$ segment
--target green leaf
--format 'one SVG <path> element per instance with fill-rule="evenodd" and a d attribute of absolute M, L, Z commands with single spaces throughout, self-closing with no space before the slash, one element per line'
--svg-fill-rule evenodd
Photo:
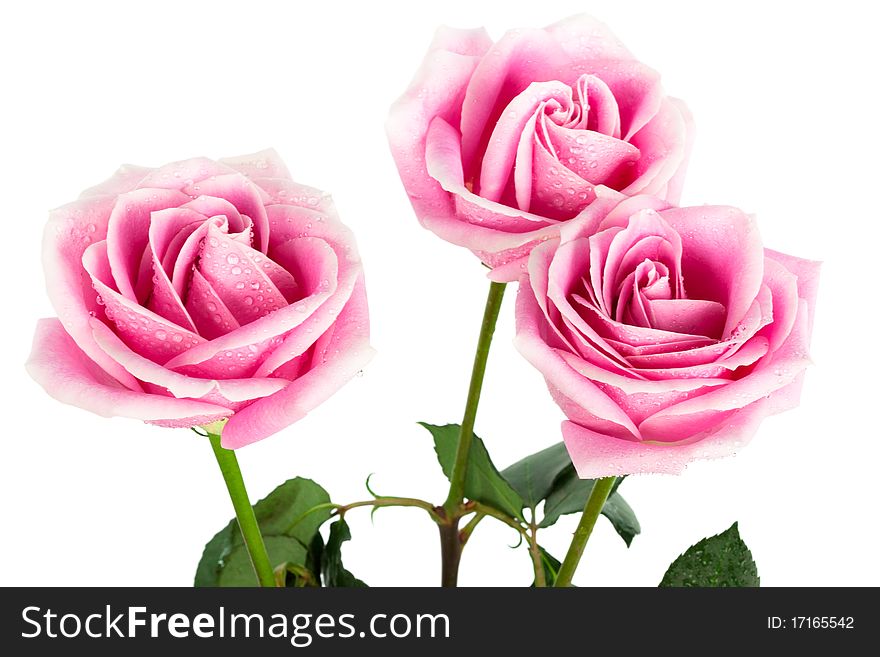
<path fill-rule="evenodd" d="M 553 489 L 546 499 L 543 518 L 539 524 L 540 529 L 554 525 L 561 515 L 582 512 L 596 480 L 578 478 L 573 466 L 569 466 L 555 479 Z M 634 536 L 640 533 L 640 525 L 632 509 L 617 491 L 620 481 L 617 481 L 601 513 L 611 521 L 614 528 L 629 547 Z"/>
<path fill-rule="evenodd" d="M 550 494 L 553 488 L 553 484 L 557 477 L 567 468 L 571 466 L 571 460 L 563 443 L 561 442 L 524 458 L 500 472 L 504 478 L 522 498 L 526 506 L 533 509 Z"/>
<path fill-rule="evenodd" d="M 517 519 L 522 519 L 523 500 L 505 479 L 493 464 L 484 444 L 480 438 L 474 435 L 470 451 L 465 481 L 464 491 L 467 498 L 493 507 Z M 432 434 L 438 459 L 446 477 L 451 477 L 459 436 L 460 426 L 455 424 L 440 426 L 423 423 L 419 423 Z"/>
<path fill-rule="evenodd" d="M 613 492 L 607 500 L 603 508 L 602 513 L 609 520 L 616 531 L 626 543 L 627 547 L 631 545 L 633 538 L 641 532 L 641 528 L 638 520 L 633 510 L 623 497 L 618 492 Z"/>
<path fill-rule="evenodd" d="M 342 564 L 341 551 L 342 543 L 351 539 L 350 530 L 345 520 L 341 518 L 330 526 L 330 531 L 327 543 L 323 550 L 322 571 L 325 587 L 368 587 L 365 583 L 351 574 Z"/>
<path fill-rule="evenodd" d="M 308 510 L 330 502 L 328 493 L 314 481 L 302 478 L 294 478 L 280 485 L 265 498 L 254 505 L 254 512 L 264 538 L 269 558 L 273 568 L 286 563 L 306 566 L 308 554 L 307 546 L 311 544 L 320 526 L 331 516 L 329 508 L 304 515 Z M 257 586 L 258 582 L 254 572 L 236 520 L 233 519 L 207 543 L 197 569 L 194 584 L 198 587 L 212 587 Z"/>
<path fill-rule="evenodd" d="M 305 567 L 314 575 L 319 587 L 321 584 L 321 568 L 324 550 L 324 542 L 320 532 L 316 532 L 314 537 L 309 546 Z"/>
<path fill-rule="evenodd" d="M 541 557 L 542 567 L 544 571 L 545 583 L 546 587 L 552 587 L 555 583 L 558 572 L 561 566 L 561 562 L 547 552 L 544 548 L 539 545 L 538 547 Z M 531 586 L 534 587 L 535 583 L 533 582 Z"/>
<path fill-rule="evenodd" d="M 681 555 L 670 565 L 659 586 L 664 587 L 757 587 L 761 584 L 757 568 L 750 551 L 739 535 L 738 523 L 734 523 L 729 529 L 717 535 L 701 540 Z"/>
<path fill-rule="evenodd" d="M 321 587 L 321 561 L 324 545 L 323 539 L 320 532 L 316 532 L 307 550 L 305 565 L 286 563 L 281 586 L 289 588 L 316 587 Z"/>

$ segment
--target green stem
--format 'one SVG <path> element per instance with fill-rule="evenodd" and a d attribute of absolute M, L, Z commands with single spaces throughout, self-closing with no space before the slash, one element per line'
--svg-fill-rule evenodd
<path fill-rule="evenodd" d="M 460 541 L 462 549 L 463 549 L 476 527 L 486 516 L 481 513 L 476 513 L 472 519 L 460 530 Z"/>
<path fill-rule="evenodd" d="M 236 514 L 238 524 L 259 583 L 263 587 L 276 587 L 275 577 L 255 515 L 249 499 L 235 453 L 222 447 L 220 434 L 208 431 L 208 436 L 223 477 Z"/>
<path fill-rule="evenodd" d="M 534 518 L 534 510 L 532 510 L 532 520 L 529 525 L 529 550 L 533 565 L 535 580 L 534 584 L 536 588 L 542 587 L 546 587 L 546 576 L 540 551 L 537 541 L 537 534 L 538 528 Z"/>
<path fill-rule="evenodd" d="M 614 485 L 616 477 L 601 478 L 595 482 L 566 555 L 557 576 L 555 587 L 566 587 L 570 585 L 594 526 Z"/>
<path fill-rule="evenodd" d="M 473 432 L 489 351 L 505 288 L 505 283 L 492 282 L 488 294 L 472 370 L 464 415 L 461 423 L 456 455 L 450 479 L 449 493 L 443 506 L 449 516 L 456 514 L 464 496 L 464 486 L 469 453 L 473 437 Z"/>
<path fill-rule="evenodd" d="M 464 488 L 470 449 L 473 439 L 473 431 L 489 352 L 506 284 L 502 283 L 492 282 L 489 289 L 472 369 L 464 415 L 461 424 L 455 459 L 451 475 L 449 492 L 443 507 L 446 516 L 444 522 L 439 523 L 441 546 L 442 571 L 441 580 L 442 586 L 453 587 L 457 585 L 458 568 L 461 556 L 462 544 L 458 526 L 462 511 L 462 502 L 464 498 Z"/>
<path fill-rule="evenodd" d="M 514 518 L 501 511 L 489 506 L 475 502 L 469 502 L 467 507 L 479 515 L 491 517 L 507 525 L 519 533 L 523 538 L 527 537 L 527 532 L 519 522 Z"/>
<path fill-rule="evenodd" d="M 449 521 L 438 523 L 441 548 L 441 587 L 456 587 L 459 568 L 463 546 L 459 529 L 459 518 L 454 518 Z"/>
<path fill-rule="evenodd" d="M 380 496 L 371 500 L 355 502 L 338 506 L 337 511 L 342 514 L 351 509 L 368 506 L 377 507 L 414 507 L 424 509 L 435 521 L 439 518 L 433 505 L 426 501 L 414 498 Z"/>

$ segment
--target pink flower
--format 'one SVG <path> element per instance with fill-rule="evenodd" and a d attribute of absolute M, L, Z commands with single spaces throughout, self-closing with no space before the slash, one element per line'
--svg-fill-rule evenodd
<path fill-rule="evenodd" d="M 44 236 L 44 263 L 48 292 L 59 318 L 39 321 L 27 370 L 54 398 L 104 416 L 126 416 L 170 427 L 187 427 L 230 418 L 223 432 L 223 446 L 233 449 L 267 437 L 303 417 L 352 377 L 371 357 L 364 279 L 353 236 L 338 220 L 330 197 L 293 181 L 274 150 L 251 155 L 217 161 L 199 157 L 153 169 L 125 165 L 108 181 L 84 192 L 79 199 L 52 212 Z"/>
<path fill-rule="evenodd" d="M 689 114 L 681 101 L 664 96 L 657 73 L 635 59 L 602 23 L 582 14 L 543 29 L 512 30 L 494 45 L 484 30 L 440 29 L 410 87 L 393 107 L 386 125 L 392 152 L 416 213 L 423 225 L 445 240 L 469 248 L 493 269 L 524 257 L 538 242 L 558 235 L 560 227 L 600 196 L 620 198 L 644 192 L 678 203 L 693 130 Z M 497 280 L 516 280 L 520 271 L 517 264 L 494 273 Z"/>
<path fill-rule="evenodd" d="M 603 199 L 591 205 L 581 218 L 562 227 L 561 236 L 534 249 L 522 278 L 516 308 L 518 349 L 544 375 L 553 397 L 569 419 L 562 427 L 565 444 L 581 478 L 637 473 L 678 473 L 692 460 L 730 455 L 748 440 L 764 417 L 797 405 L 808 354 L 820 265 L 763 248 L 754 220 L 735 208 L 715 206 L 672 208 L 652 197 L 638 196 L 617 203 Z"/>

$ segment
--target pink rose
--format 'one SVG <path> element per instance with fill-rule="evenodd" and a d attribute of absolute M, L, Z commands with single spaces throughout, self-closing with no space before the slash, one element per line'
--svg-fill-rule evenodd
<path fill-rule="evenodd" d="M 330 197 L 318 191 L 295 183 L 274 150 L 218 161 L 198 157 L 155 169 L 125 166 L 106 182 L 84 192 L 79 199 L 52 212 L 44 237 L 44 263 L 48 292 L 59 318 L 40 320 L 27 366 L 31 375 L 55 398 L 105 416 L 127 416 L 170 427 L 187 427 L 230 418 L 223 432 L 223 446 L 233 449 L 267 437 L 303 417 L 357 373 L 371 356 L 364 279 L 353 236 L 339 221 Z"/>
<path fill-rule="evenodd" d="M 748 440 L 764 417 L 797 405 L 808 353 L 820 265 L 763 248 L 754 220 L 735 208 L 715 206 L 672 208 L 652 197 L 638 196 L 617 203 L 603 199 L 591 205 L 578 221 L 566 223 L 559 237 L 532 250 L 517 299 L 517 347 L 543 374 L 554 398 L 569 419 L 563 426 L 564 441 L 580 477 L 589 478 L 635 473 L 678 473 L 692 460 L 730 455 Z"/>
<path fill-rule="evenodd" d="M 658 73 L 636 60 L 602 23 L 582 14 L 543 29 L 512 30 L 494 45 L 484 30 L 440 29 L 411 85 L 392 108 L 387 125 L 391 149 L 414 209 L 422 224 L 447 241 L 469 248 L 493 269 L 526 256 L 537 243 L 557 235 L 562 224 L 577 215 L 599 196 L 622 197 L 645 193 L 678 202 L 692 135 L 691 119 L 682 102 L 663 95 Z M 496 280 L 515 280 L 521 271 L 517 263 L 494 273 Z"/>

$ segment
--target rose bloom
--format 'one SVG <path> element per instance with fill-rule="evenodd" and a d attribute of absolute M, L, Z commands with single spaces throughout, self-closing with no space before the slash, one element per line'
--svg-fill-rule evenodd
<path fill-rule="evenodd" d="M 679 473 L 690 460 L 730 455 L 748 440 L 764 417 L 797 405 L 808 354 L 820 265 L 763 248 L 754 220 L 735 208 L 715 206 L 672 208 L 652 197 L 638 196 L 619 203 L 603 200 L 593 204 L 578 221 L 565 224 L 559 237 L 533 249 L 521 282 L 516 306 L 517 347 L 544 376 L 553 397 L 570 420 L 563 423 L 563 438 L 580 477 L 589 478 L 636 473 Z"/>
<path fill-rule="evenodd" d="M 40 320 L 27 366 L 31 375 L 55 398 L 105 416 L 126 416 L 170 427 L 187 427 L 229 418 L 221 436 L 224 447 L 236 448 L 261 439 L 297 421 L 357 373 L 371 356 L 364 278 L 352 233 L 339 222 L 330 197 L 293 181 L 274 150 L 216 161 L 199 157 L 153 169 L 125 165 L 107 181 L 83 193 L 80 199 L 53 211 L 45 231 L 43 256 L 48 293 L 59 318 Z"/>
<path fill-rule="evenodd" d="M 680 101 L 664 96 L 658 73 L 636 60 L 602 23 L 582 14 L 542 29 L 512 30 L 494 45 L 484 30 L 440 29 L 411 85 L 393 107 L 386 125 L 391 149 L 415 211 L 422 224 L 444 239 L 470 249 L 493 269 L 522 257 L 538 242 L 557 235 L 561 226 L 600 196 L 624 197 L 645 192 L 678 203 L 692 135 L 690 115 Z M 516 265 L 496 274 L 496 280 L 516 280 L 520 269 Z"/>

